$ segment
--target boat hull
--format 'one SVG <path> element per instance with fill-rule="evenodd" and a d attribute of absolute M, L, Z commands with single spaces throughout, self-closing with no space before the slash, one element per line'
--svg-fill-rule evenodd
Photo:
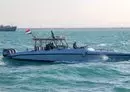
<path fill-rule="evenodd" d="M 130 53 L 123 53 L 111 52 L 95 51 L 89 51 L 85 49 L 67 49 L 59 50 L 55 49 L 57 50 L 43 51 L 45 50 L 41 51 L 28 51 L 22 52 L 11 54 L 5 57 L 7 57 L 12 59 L 21 60 L 34 61 L 49 62 L 62 62 L 66 61 L 70 63 L 77 62 L 81 62 L 85 61 L 89 62 L 89 61 L 93 62 L 104 61 L 125 61 L 130 60 Z"/>

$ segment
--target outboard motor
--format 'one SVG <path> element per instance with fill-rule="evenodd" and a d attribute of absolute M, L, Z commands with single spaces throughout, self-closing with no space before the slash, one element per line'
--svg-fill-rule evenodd
<path fill-rule="evenodd" d="M 12 54 L 15 54 L 16 53 L 15 49 L 9 48 L 11 49 L 3 49 L 3 55 L 4 57 L 8 56 Z"/>

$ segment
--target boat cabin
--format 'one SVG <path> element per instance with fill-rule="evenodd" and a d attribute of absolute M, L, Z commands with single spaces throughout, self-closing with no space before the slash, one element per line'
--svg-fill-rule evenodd
<path fill-rule="evenodd" d="M 34 49 L 35 51 L 42 50 L 46 50 L 57 49 L 68 48 L 68 45 L 64 37 L 55 36 L 57 37 L 45 38 L 33 38 L 34 44 Z"/>

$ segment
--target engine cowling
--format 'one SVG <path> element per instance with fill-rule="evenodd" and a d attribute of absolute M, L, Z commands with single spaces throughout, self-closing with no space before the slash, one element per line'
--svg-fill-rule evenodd
<path fill-rule="evenodd" d="M 15 49 L 9 48 L 11 49 L 3 49 L 3 55 L 4 57 L 8 56 L 12 54 L 15 54 L 16 53 Z"/>

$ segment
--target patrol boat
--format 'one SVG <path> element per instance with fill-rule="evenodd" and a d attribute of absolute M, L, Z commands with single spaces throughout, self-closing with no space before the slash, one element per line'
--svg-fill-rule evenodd
<path fill-rule="evenodd" d="M 62 62 L 66 61 L 70 63 L 73 62 L 91 61 L 121 61 L 130 60 L 130 53 L 123 53 L 111 51 L 105 50 L 100 50 L 87 47 L 86 46 L 82 47 L 77 47 L 76 43 L 73 44 L 73 47 L 69 47 L 68 43 L 67 43 L 65 37 L 55 36 L 53 32 L 51 30 L 51 37 L 47 38 L 41 38 L 33 37 L 34 45 L 34 49 L 32 50 L 28 50 L 21 52 L 16 52 L 16 50 L 11 48 L 7 49 L 3 49 L 3 55 L 6 59 L 7 58 L 18 60 L 36 61 L 47 62 Z"/>

